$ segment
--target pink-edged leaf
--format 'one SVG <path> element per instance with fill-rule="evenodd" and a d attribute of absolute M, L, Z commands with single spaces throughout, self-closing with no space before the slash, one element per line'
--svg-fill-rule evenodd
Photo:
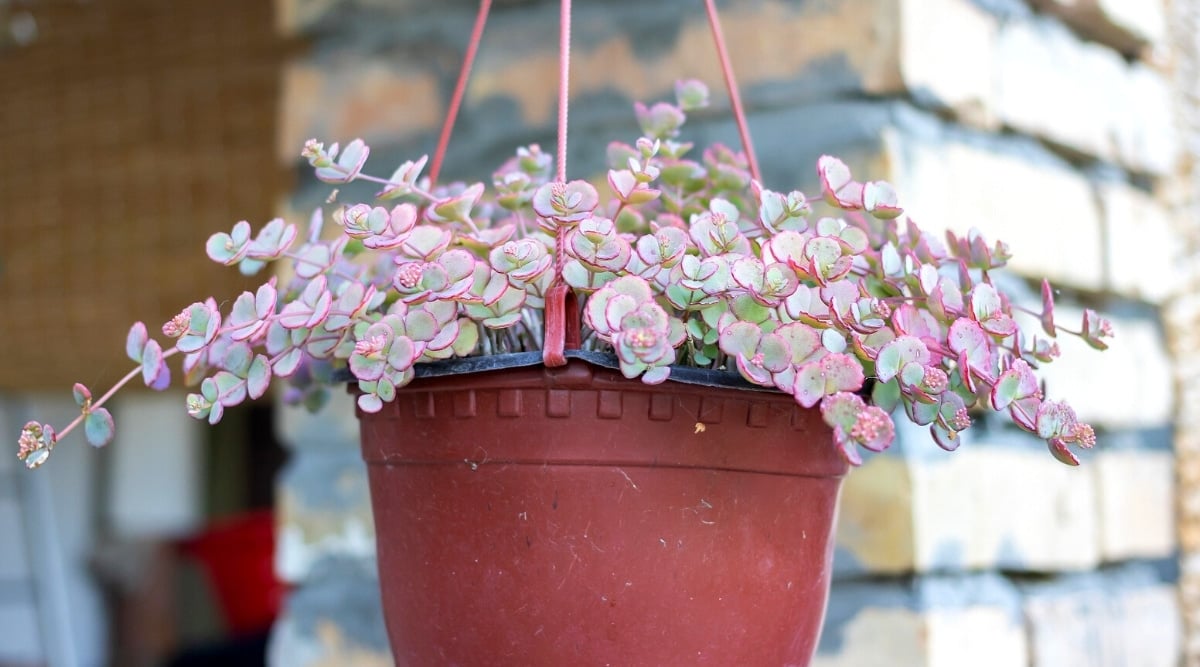
<path fill-rule="evenodd" d="M 935 421 L 930 427 L 930 432 L 934 441 L 938 446 L 947 451 L 955 451 L 961 443 L 961 439 L 956 431 L 949 429 L 939 422 Z"/>
<path fill-rule="evenodd" d="M 141 370 L 144 383 L 148 386 L 152 386 L 159 375 L 164 364 L 162 351 L 160 345 L 155 340 L 148 340 L 143 350 Z"/>
<path fill-rule="evenodd" d="M 144 323 L 139 321 L 134 323 L 131 327 L 128 333 L 126 343 L 126 353 L 129 358 L 136 363 L 141 363 L 142 359 L 143 349 L 149 339 L 147 329 Z"/>
<path fill-rule="evenodd" d="M 1041 287 L 1042 305 L 1042 310 L 1040 318 L 1043 329 L 1051 338 L 1056 337 L 1057 329 L 1054 322 L 1054 301 L 1053 290 L 1048 280 L 1043 279 Z"/>
<path fill-rule="evenodd" d="M 1026 398 L 1017 399 L 1012 402 L 1009 408 L 1009 412 L 1012 419 L 1017 425 L 1030 432 L 1036 432 L 1036 416 L 1041 405 L 1041 399 L 1036 396 L 1031 396 Z"/>
<path fill-rule="evenodd" d="M 964 355 L 972 369 L 985 376 L 990 372 L 987 367 L 990 350 L 990 344 L 987 334 L 976 321 L 968 319 L 960 319 L 951 324 L 947 338 L 947 342 L 950 349 L 960 356 Z"/>
<path fill-rule="evenodd" d="M 884 181 L 875 181 L 864 184 L 862 196 L 863 207 L 875 217 L 881 219 L 894 219 L 903 213 L 903 209 L 899 206 L 897 193 L 891 184 Z"/>
<path fill-rule="evenodd" d="M 774 333 L 785 340 L 790 350 L 791 356 L 791 363 L 799 366 L 819 358 L 824 355 L 825 351 L 820 334 L 810 326 L 799 322 L 792 322 L 779 327 Z"/>
<path fill-rule="evenodd" d="M 213 377 L 218 390 L 217 402 L 227 407 L 239 404 L 246 399 L 246 386 L 243 379 L 227 371 L 218 371 Z"/>
<path fill-rule="evenodd" d="M 887 382 L 897 375 L 907 365 L 913 363 L 923 366 L 929 362 L 929 352 L 927 346 L 917 337 L 905 335 L 897 338 L 883 346 L 876 357 L 876 375 L 880 381 Z"/>
<path fill-rule="evenodd" d="M 720 333 L 719 346 L 722 351 L 731 356 L 752 356 L 757 350 L 762 334 L 761 328 L 755 323 L 738 321 L 728 326 Z"/>
<path fill-rule="evenodd" d="M 269 361 L 266 356 L 259 354 L 254 359 L 247 372 L 246 382 L 247 392 L 252 399 L 257 399 L 264 395 L 271 382 L 271 366 Z"/>
<path fill-rule="evenodd" d="M 1047 442 L 1048 449 L 1055 459 L 1064 464 L 1072 466 L 1077 466 L 1081 463 L 1076 455 L 1071 451 L 1066 443 L 1057 438 L 1049 438 Z"/>
<path fill-rule="evenodd" d="M 74 400 L 78 406 L 83 407 L 87 405 L 92 400 L 92 395 L 89 389 L 84 385 L 80 383 L 75 383 L 72 390 Z"/>
<path fill-rule="evenodd" d="M 409 369 L 421 355 L 424 349 L 424 345 L 418 345 L 411 339 L 406 336 L 397 336 L 391 344 L 387 361 L 389 366 L 398 371 L 404 371 Z"/>
<path fill-rule="evenodd" d="M 796 370 L 795 377 L 791 392 L 799 404 L 806 408 L 810 408 L 817 404 L 825 395 L 826 382 L 819 361 L 804 365 Z"/>
<path fill-rule="evenodd" d="M 852 466 L 862 466 L 863 460 L 861 455 L 857 448 L 856 442 L 850 438 L 844 431 L 839 428 L 834 432 L 834 441 L 839 454 Z"/>
<path fill-rule="evenodd" d="M 281 356 L 275 359 L 272 365 L 273 369 L 275 375 L 281 377 L 289 377 L 297 370 L 303 357 L 301 348 L 292 348 Z"/>
<path fill-rule="evenodd" d="M 382 409 L 383 403 L 381 399 L 377 395 L 371 394 L 363 394 L 358 397 L 357 402 L 358 407 L 364 412 L 369 413 L 377 413 Z"/>
<path fill-rule="evenodd" d="M 823 357 L 820 363 L 822 372 L 825 378 L 825 393 L 830 394 L 843 391 L 848 392 L 857 391 L 862 388 L 864 380 L 864 373 L 861 363 L 853 356 L 842 353 L 833 353 Z"/>
<path fill-rule="evenodd" d="M 113 418 L 107 409 L 101 407 L 89 411 L 84 419 L 84 428 L 86 441 L 94 447 L 101 447 L 110 443 L 115 435 L 115 426 Z"/>

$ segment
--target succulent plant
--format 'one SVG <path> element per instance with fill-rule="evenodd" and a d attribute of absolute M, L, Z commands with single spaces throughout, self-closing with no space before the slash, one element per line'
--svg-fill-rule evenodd
<path fill-rule="evenodd" d="M 173 345 L 164 349 L 140 322 L 131 327 L 125 347 L 136 367 L 98 400 L 76 384 L 80 417 L 57 433 L 50 425 L 30 421 L 20 434 L 18 456 L 31 468 L 43 463 L 59 438 L 82 424 L 87 441 L 99 447 L 114 438 L 113 419 L 103 406 L 117 389 L 138 377 L 153 389 L 165 389 L 171 380 L 166 360 L 181 355 L 184 381 L 199 388 L 185 399 L 188 414 L 215 424 L 227 408 L 263 395 L 274 378 L 289 378 L 288 399 L 317 407 L 336 368 L 346 368 L 357 382 L 361 410 L 377 411 L 414 377 L 414 366 L 447 358 L 542 349 L 547 295 L 559 277 L 580 296 L 585 348 L 614 353 L 623 375 L 654 384 L 668 379 L 675 364 L 739 373 L 747 382 L 790 394 L 805 408 L 817 408 L 835 433 L 835 446 L 851 463 L 861 463 L 860 448 L 883 451 L 895 437 L 891 413 L 902 411 L 946 449 L 955 449 L 976 408 L 1008 412 L 1015 425 L 1044 439 L 1056 459 L 1077 465 L 1071 446 L 1091 447 L 1096 436 L 1065 403 L 1045 399 L 1034 369 L 1058 356 L 1053 290 L 1043 282 L 1041 312 L 1019 308 L 997 288 L 992 275 L 1009 260 L 1008 248 L 973 231 L 963 237 L 948 233 L 944 242 L 903 216 L 896 192 L 887 182 L 857 182 L 844 162 L 826 155 L 817 162 L 821 196 L 814 202 L 799 191 L 773 192 L 751 178 L 744 156 L 718 144 L 700 152 L 679 139 L 688 112 L 706 105 L 709 92 L 696 80 L 677 85 L 677 102 L 635 107 L 644 136 L 629 144 L 610 144 L 604 196 L 589 181 L 552 182 L 553 158 L 535 146 L 524 147 L 493 174 L 491 195 L 482 183 L 435 186 L 421 176 L 427 158 L 406 162 L 387 179 L 363 174 L 370 150 L 361 140 L 328 147 L 311 139 L 301 152 L 321 180 L 335 184 L 359 180 L 380 184 L 376 202 L 341 205 L 328 216 L 341 233 L 325 238 L 326 212 L 315 211 L 306 231 L 277 218 L 254 234 L 245 220 L 208 239 L 208 257 L 254 275 L 276 260 L 291 265 L 291 278 L 270 277 L 254 292 L 243 293 L 224 316 L 212 298 L 189 305 L 160 328 Z M 1076 335 L 1101 350 L 1112 333 L 1109 323 L 1089 309 Z M 1017 316 L 1027 316 L 1044 337 L 1018 325 Z"/>

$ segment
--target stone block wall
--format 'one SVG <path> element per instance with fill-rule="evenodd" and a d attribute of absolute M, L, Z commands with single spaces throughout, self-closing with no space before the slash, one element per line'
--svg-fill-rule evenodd
<path fill-rule="evenodd" d="M 1034 277 L 1048 276 L 1060 290 L 1060 322 L 1070 322 L 1091 306 L 1111 314 L 1118 338 L 1103 355 L 1063 338 L 1064 358 L 1049 368 L 1048 395 L 1068 398 L 1099 431 L 1102 444 L 1076 469 L 1054 463 L 1043 447 L 996 421 L 982 423 L 953 455 L 941 452 L 920 429 L 902 429 L 896 447 L 850 474 L 843 492 L 832 602 L 817 662 L 821 667 L 970 665 L 1176 665 L 1185 635 L 1176 590 L 1176 439 L 1183 437 L 1180 357 L 1176 320 L 1163 317 L 1190 285 L 1179 169 L 1184 162 L 1176 103 L 1187 84 L 1168 70 L 1176 60 L 1167 25 L 1182 0 L 742 0 L 719 3 L 767 186 L 812 188 L 816 156 L 837 153 L 863 174 L 894 181 L 910 214 L 931 229 L 975 227 L 1009 244 L 1015 256 L 1010 281 L 1036 304 Z M 330 189 L 309 178 L 296 157 L 305 139 L 369 141 L 377 172 L 431 151 L 473 20 L 475 2 L 456 0 L 430 6 L 408 0 L 276 0 L 279 29 L 311 44 L 284 69 L 278 156 L 300 174 L 287 208 L 300 213 L 324 201 Z M 280 572 L 297 587 L 273 640 L 275 664 L 387 664 L 375 590 L 371 526 L 353 419 L 346 400 L 332 422 L 285 411 L 280 422 L 295 455 L 281 480 Z M 599 177 L 607 140 L 636 137 L 631 102 L 667 98 L 676 78 L 695 77 L 709 82 L 717 108 L 689 119 L 688 140 L 736 143 L 701 2 L 575 2 L 570 168 L 574 177 Z M 448 177 L 485 178 L 520 144 L 554 145 L 557 2 L 497 2 L 446 162 Z"/>

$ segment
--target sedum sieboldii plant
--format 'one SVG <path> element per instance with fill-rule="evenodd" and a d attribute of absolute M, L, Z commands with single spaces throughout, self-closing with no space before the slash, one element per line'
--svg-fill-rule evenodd
<path fill-rule="evenodd" d="M 1007 412 L 1016 425 L 1044 439 L 1057 459 L 1077 465 L 1071 446 L 1091 447 L 1096 437 L 1066 403 L 1045 398 L 1034 370 L 1059 355 L 1054 338 L 1064 330 L 1103 350 L 1110 324 L 1088 309 L 1077 331 L 1068 331 L 1054 321 L 1052 289 L 1043 282 L 1041 312 L 1016 308 L 991 277 L 1010 257 L 1004 243 L 989 244 L 978 232 L 939 239 L 905 218 L 890 184 L 856 181 L 842 161 L 825 155 L 817 163 L 821 197 L 769 190 L 751 178 L 744 156 L 720 145 L 700 150 L 679 137 L 687 114 L 708 101 L 704 86 L 691 80 L 677 85 L 677 102 L 635 107 L 643 135 L 632 144 L 611 143 L 606 183 L 554 182 L 553 158 L 535 146 L 522 148 L 493 174 L 491 192 L 481 183 L 433 187 L 422 174 L 426 158 L 404 163 L 387 179 L 363 173 L 370 149 L 360 140 L 328 147 L 312 139 L 302 150 L 320 180 L 335 184 L 369 180 L 381 186 L 374 200 L 315 212 L 306 230 L 276 218 L 255 233 L 246 221 L 208 239 L 208 257 L 254 275 L 276 261 L 288 266 L 222 312 L 213 298 L 193 303 L 161 327 L 166 348 L 139 322 L 130 329 L 125 349 L 137 367 L 98 400 L 81 384 L 73 389 L 82 414 L 58 434 L 50 425 L 30 421 L 21 432 L 18 455 L 31 469 L 44 462 L 60 436 L 82 425 L 87 441 L 99 447 L 114 438 L 114 423 L 104 404 L 118 388 L 138 377 L 157 390 L 171 383 L 166 359 L 181 355 L 184 382 L 199 388 L 185 399 L 189 415 L 216 424 L 227 408 L 264 395 L 274 378 L 288 378 L 287 399 L 317 407 L 338 370 L 347 368 L 357 384 L 359 408 L 373 413 L 413 379 L 416 365 L 456 357 L 542 350 L 546 298 L 557 279 L 569 285 L 580 299 L 584 349 L 613 353 L 623 375 L 652 384 L 667 381 L 675 364 L 737 373 L 753 384 L 791 394 L 802 407 L 818 409 L 835 434 L 835 445 L 852 464 L 862 462 L 858 447 L 881 451 L 894 440 L 893 412 L 928 427 L 938 445 L 954 450 L 976 407 Z"/>

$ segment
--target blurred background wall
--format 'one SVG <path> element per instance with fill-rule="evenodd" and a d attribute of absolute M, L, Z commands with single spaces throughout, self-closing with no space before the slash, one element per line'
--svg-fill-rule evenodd
<path fill-rule="evenodd" d="M 275 31 L 270 1 L 2 0 L 0 4 L 0 139 L 12 159 L 0 173 L 0 428 L 15 435 L 25 420 L 39 416 L 64 426 L 78 411 L 70 397 L 70 384 L 80 381 L 100 393 L 131 368 L 121 342 L 132 321 L 145 320 L 151 331 L 198 297 L 229 299 L 250 284 L 236 272 L 209 262 L 202 250 L 208 235 L 243 218 L 260 223 L 271 217 L 290 175 L 277 161 L 274 142 L 285 40 Z M 133 387 L 114 404 L 121 446 L 97 452 L 73 436 L 37 475 L 20 470 L 7 437 L 0 466 L 0 665 L 150 665 L 189 642 L 225 635 L 199 574 L 187 594 L 187 570 L 174 548 L 209 522 L 272 501 L 272 454 L 269 404 L 258 406 L 215 432 L 185 417 L 182 390 L 160 395 Z M 255 436 L 256 413 L 268 434 Z M 173 602 L 187 602 L 185 614 Z"/>
<path fill-rule="evenodd" d="M 1101 445 L 1074 470 L 1055 463 L 1040 445 L 988 420 L 953 455 L 939 451 L 923 431 L 902 430 L 898 444 L 849 476 L 843 494 L 833 595 L 817 664 L 823 667 L 970 665 L 1200 665 L 1200 479 L 1198 254 L 1200 122 L 1200 3 L 1195 0 L 731 0 L 719 4 L 768 188 L 812 188 L 817 155 L 841 154 L 860 174 L 894 181 L 909 212 L 927 228 L 980 229 L 1012 246 L 1014 287 L 1037 291 L 1024 277 L 1046 275 L 1058 286 L 1061 322 L 1092 306 L 1112 316 L 1118 337 L 1103 355 L 1062 339 L 1066 358 L 1050 366 L 1048 393 L 1067 398 L 1098 429 Z M 0 3 L 0 78 L 11 86 L 0 106 L 0 134 L 16 167 L 0 172 L 0 341 L 5 433 L 15 433 L 30 410 L 70 412 L 70 382 L 101 386 L 124 371 L 121 342 L 130 321 L 144 318 L 152 327 L 215 286 L 227 297 L 242 288 L 234 273 L 206 262 L 202 240 L 244 218 L 259 226 L 278 212 L 302 222 L 332 189 L 313 180 L 297 156 L 305 138 L 344 142 L 361 136 L 372 145 L 371 174 L 431 151 L 477 6 L 470 0 L 276 0 L 272 1 L 10 0 Z M 98 543 L 174 539 L 217 517 L 254 506 L 251 478 L 273 468 L 236 453 L 268 448 L 270 414 L 291 457 L 278 476 L 276 571 L 293 588 L 271 638 L 272 665 L 391 665 L 379 611 L 370 510 L 350 402 L 341 397 L 320 418 L 270 405 L 214 434 L 187 421 L 176 404 L 134 394 L 117 407 L 138 414 L 109 451 L 95 452 L 72 441 L 39 476 L 21 475 L 0 456 L 0 530 L 22 538 L 0 543 L 0 621 L 30 641 L 0 644 L 0 664 L 60 663 L 64 641 L 83 664 L 102 664 L 123 640 L 107 590 L 94 575 Z M 574 32 L 571 176 L 602 178 L 604 144 L 637 137 L 631 102 L 668 99 L 674 79 L 694 76 L 710 84 L 716 108 L 688 119 L 687 140 L 737 144 L 700 0 L 577 0 Z M 445 166 L 447 177 L 486 178 L 520 144 L 554 145 L 557 10 L 550 0 L 497 0 Z M 64 363 L 47 366 L 35 351 L 52 341 Z M 29 231 L 62 228 L 55 248 Z M 363 194 L 347 186 L 342 202 Z"/>

